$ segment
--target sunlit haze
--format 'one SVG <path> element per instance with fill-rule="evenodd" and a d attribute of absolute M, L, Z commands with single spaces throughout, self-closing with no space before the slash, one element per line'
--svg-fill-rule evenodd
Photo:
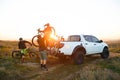
<path fill-rule="evenodd" d="M 0 0 L 0 40 L 18 40 L 19 37 L 23 37 L 25 39 L 30 39 L 35 35 L 37 34 L 37 30 L 38 28 L 42 28 L 43 29 L 44 24 L 48 23 L 56 29 L 56 33 L 61 36 L 66 36 L 70 34 L 88 34 L 95 35 L 97 38 L 105 40 L 115 40 L 120 39 L 120 0 Z"/>

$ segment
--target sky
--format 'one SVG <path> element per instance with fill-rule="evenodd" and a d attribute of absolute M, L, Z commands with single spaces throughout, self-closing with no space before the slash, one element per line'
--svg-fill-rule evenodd
<path fill-rule="evenodd" d="M 48 23 L 56 29 L 56 33 L 60 36 L 65 36 L 73 34 L 88 34 L 96 36 L 98 39 L 107 40 L 115 40 L 120 39 L 120 14 L 120 0 L 0 0 L 0 40 L 17 40 L 20 38 L 18 37 L 23 37 L 25 39 L 32 39 L 33 36 L 37 34 L 37 29 L 39 28 L 43 29 L 44 28 L 44 24 Z"/>

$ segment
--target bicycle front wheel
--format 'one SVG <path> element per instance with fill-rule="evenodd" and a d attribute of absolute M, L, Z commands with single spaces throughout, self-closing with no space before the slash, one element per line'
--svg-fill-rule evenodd
<path fill-rule="evenodd" d="M 22 58 L 21 52 L 19 51 L 12 51 L 12 58 L 14 58 L 18 59 Z"/>
<path fill-rule="evenodd" d="M 34 35 L 36 36 L 33 36 L 32 40 L 32 44 L 36 47 L 39 47 L 39 45 L 37 41 L 38 40 L 38 36 L 37 38 L 38 35 Z"/>

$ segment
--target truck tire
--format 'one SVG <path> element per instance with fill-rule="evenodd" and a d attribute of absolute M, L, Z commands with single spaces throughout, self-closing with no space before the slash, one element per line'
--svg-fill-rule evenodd
<path fill-rule="evenodd" d="M 102 54 L 101 52 L 101 56 L 104 60 L 105 59 L 109 57 L 109 52 L 108 48 L 104 48 Z"/>
<path fill-rule="evenodd" d="M 84 61 L 84 55 L 85 55 L 83 51 L 79 50 L 77 51 L 76 51 L 73 57 L 74 62 L 77 64 L 82 64 Z"/>

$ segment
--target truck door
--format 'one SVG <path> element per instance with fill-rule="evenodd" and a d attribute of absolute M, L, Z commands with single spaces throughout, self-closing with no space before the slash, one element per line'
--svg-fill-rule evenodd
<path fill-rule="evenodd" d="M 87 54 L 100 53 L 102 49 L 102 45 L 99 40 L 95 37 L 90 35 L 84 35 L 85 43 L 84 42 L 85 46 L 86 49 L 87 53 Z"/>

